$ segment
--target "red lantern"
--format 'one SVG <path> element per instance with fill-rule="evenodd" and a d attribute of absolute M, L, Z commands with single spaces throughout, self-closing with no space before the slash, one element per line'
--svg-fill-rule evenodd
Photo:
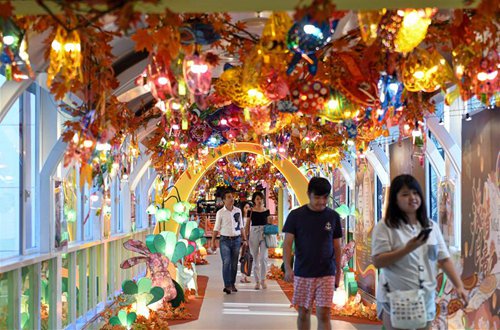
<path fill-rule="evenodd" d="M 204 56 L 200 56 L 200 55 L 196 53 L 193 55 L 185 57 L 183 65 L 183 72 L 185 81 L 190 92 L 195 95 L 204 95 L 209 93 L 211 84 L 212 72 L 210 64 L 206 61 Z"/>

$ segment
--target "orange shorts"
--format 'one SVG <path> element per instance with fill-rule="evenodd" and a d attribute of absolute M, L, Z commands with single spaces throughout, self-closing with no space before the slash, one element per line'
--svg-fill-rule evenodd
<path fill-rule="evenodd" d="M 329 276 L 309 278 L 294 276 L 294 292 L 292 302 L 293 305 L 308 309 L 312 308 L 314 302 L 316 303 L 316 307 L 331 307 L 334 293 L 335 281 L 335 276 Z"/>

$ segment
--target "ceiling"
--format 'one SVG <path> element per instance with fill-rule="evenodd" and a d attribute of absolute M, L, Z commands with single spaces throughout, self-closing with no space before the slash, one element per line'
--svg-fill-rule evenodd
<path fill-rule="evenodd" d="M 235 0 L 158 0 L 157 4 L 146 3 L 137 5 L 136 9 L 140 11 L 154 13 L 163 12 L 167 7 L 176 12 L 190 12 L 194 13 L 207 12 L 252 12 L 269 10 L 272 11 L 283 11 L 292 10 L 298 5 L 300 1 L 296 0 L 253 0 L 249 1 Z M 385 8 L 391 9 L 404 8 L 426 7 L 449 8 L 455 8 L 474 7 L 478 5 L 479 0 L 466 1 L 462 0 L 394 0 L 390 1 L 386 0 L 335 0 L 338 10 L 369 10 Z M 46 14 L 45 10 L 38 4 L 36 0 L 16 0 L 12 2 L 16 14 L 29 15 Z M 51 10 L 56 13 L 60 11 L 59 1 L 55 0 L 46 0 L 42 2 Z M 305 4 L 311 4 L 311 0 L 302 1 Z"/>

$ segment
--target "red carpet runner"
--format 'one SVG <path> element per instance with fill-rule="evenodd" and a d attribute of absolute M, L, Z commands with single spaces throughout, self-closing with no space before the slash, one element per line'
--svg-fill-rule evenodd
<path fill-rule="evenodd" d="M 331 319 L 334 320 L 338 320 L 352 323 L 363 324 L 367 324 L 380 325 L 383 323 L 379 321 L 374 321 L 364 318 L 360 318 L 353 316 L 332 315 Z M 291 283 L 286 282 L 280 279 L 277 279 L 277 281 L 283 291 L 291 303 L 293 295 L 293 284 Z M 313 309 L 312 314 L 315 314 L 315 309 Z"/>
<path fill-rule="evenodd" d="M 174 325 L 181 324 L 197 320 L 199 317 L 204 298 L 207 285 L 208 281 L 208 276 L 197 276 L 198 290 L 198 296 L 193 298 L 185 304 L 186 308 L 191 315 L 191 317 L 186 319 L 182 319 L 168 320 L 168 326 Z"/>

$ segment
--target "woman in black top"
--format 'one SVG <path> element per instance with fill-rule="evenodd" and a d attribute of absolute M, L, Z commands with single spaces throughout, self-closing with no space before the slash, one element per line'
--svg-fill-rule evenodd
<path fill-rule="evenodd" d="M 262 287 L 262 289 L 266 289 L 267 285 L 265 281 L 267 272 L 267 261 L 268 251 L 265 243 L 264 234 L 264 226 L 269 222 L 270 212 L 264 205 L 264 196 L 262 192 L 255 192 L 252 197 L 252 202 L 255 204 L 251 211 L 250 220 L 246 224 L 246 233 L 249 233 L 249 243 L 250 251 L 253 257 L 253 272 L 256 282 L 255 289 L 258 290 Z"/>

